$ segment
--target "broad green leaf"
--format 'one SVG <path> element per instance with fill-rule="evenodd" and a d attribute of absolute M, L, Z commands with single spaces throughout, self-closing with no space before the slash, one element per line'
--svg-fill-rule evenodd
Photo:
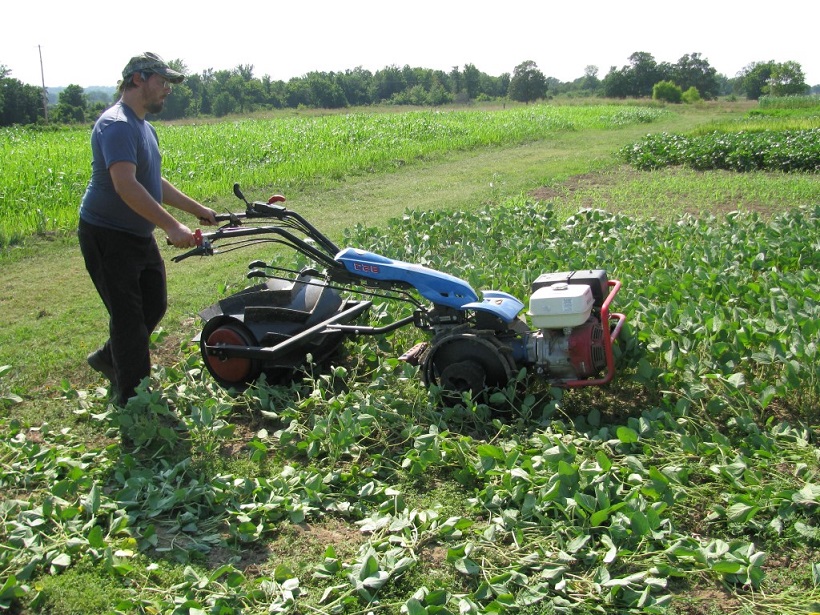
<path fill-rule="evenodd" d="M 586 512 L 591 513 L 595 511 L 597 504 L 597 500 L 592 496 L 579 492 L 577 492 L 573 498 L 576 503 Z"/>
<path fill-rule="evenodd" d="M 489 404 L 498 406 L 502 404 L 507 401 L 507 396 L 503 392 L 499 391 L 491 394 L 489 400 Z"/>
<path fill-rule="evenodd" d="M 385 571 L 376 571 L 375 573 L 362 580 L 363 586 L 369 589 L 376 590 L 381 589 L 387 581 L 390 575 Z"/>
<path fill-rule="evenodd" d="M 379 571 L 379 564 L 374 555 L 367 555 L 359 570 L 359 579 L 362 580 L 377 574 Z"/>
<path fill-rule="evenodd" d="M 62 553 L 53 559 L 51 563 L 56 566 L 64 568 L 69 566 L 71 563 L 71 558 L 67 553 Z"/>
<path fill-rule="evenodd" d="M 95 526 L 88 532 L 87 539 L 89 544 L 92 548 L 99 549 L 105 547 L 105 542 L 102 529 L 100 526 Z"/>
<path fill-rule="evenodd" d="M 578 472 L 577 468 L 573 465 L 562 460 L 558 462 L 558 473 L 563 476 L 575 476 Z"/>
<path fill-rule="evenodd" d="M 424 598 L 424 604 L 432 606 L 445 606 L 450 596 L 449 592 L 443 589 L 436 589 L 428 592 Z"/>
<path fill-rule="evenodd" d="M 574 554 L 581 550 L 587 543 L 590 540 L 591 536 L 587 534 L 584 534 L 573 539 L 566 545 L 566 549 L 568 553 Z"/>
<path fill-rule="evenodd" d="M 600 450 L 596 452 L 596 460 L 600 466 L 603 472 L 609 472 L 612 466 L 612 462 L 609 458 L 604 451 Z"/>
<path fill-rule="evenodd" d="M 654 466 L 650 466 L 649 475 L 652 480 L 662 483 L 664 485 L 668 485 L 670 481 L 668 477 L 666 476 Z"/>
<path fill-rule="evenodd" d="M 722 560 L 711 564 L 711 570 L 724 574 L 737 574 L 743 571 L 745 567 L 743 563 L 729 560 Z"/>
<path fill-rule="evenodd" d="M 642 511 L 637 510 L 627 513 L 627 515 L 630 520 L 630 526 L 634 534 L 641 537 L 650 533 L 650 525 L 646 515 Z"/>
<path fill-rule="evenodd" d="M 760 509 L 759 507 L 741 503 L 734 503 L 727 510 L 727 518 L 731 521 L 742 523 L 748 522 Z"/>
<path fill-rule="evenodd" d="M 482 569 L 476 562 L 469 558 L 465 557 L 455 561 L 454 567 L 463 574 L 474 576 L 479 574 Z"/>
<path fill-rule="evenodd" d="M 808 483 L 791 497 L 795 503 L 806 505 L 815 505 L 820 504 L 820 485 Z"/>
<path fill-rule="evenodd" d="M 735 373 L 728 377 L 728 382 L 737 388 L 741 388 L 745 386 L 745 377 L 743 373 Z"/>
<path fill-rule="evenodd" d="M 16 578 L 14 575 L 10 575 L 6 580 L 0 590 L 0 601 L 5 601 L 9 602 L 24 596 L 26 592 L 18 583 Z M 1 605 L 0 608 L 4 608 Z"/>
<path fill-rule="evenodd" d="M 422 605 L 420 601 L 414 598 L 410 598 L 404 605 L 403 611 L 406 610 L 407 615 L 427 615 L 427 609 Z"/>
<path fill-rule="evenodd" d="M 528 607 L 538 603 L 548 598 L 552 594 L 552 589 L 547 583 L 539 583 L 535 585 L 526 587 L 517 594 L 516 604 L 523 607 Z"/>
<path fill-rule="evenodd" d="M 503 450 L 495 446 L 488 444 L 482 444 L 477 446 L 476 450 L 479 456 L 491 458 L 501 463 L 504 463 L 506 459 L 506 455 L 504 454 Z"/>
<path fill-rule="evenodd" d="M 591 527 L 599 527 L 602 523 L 608 519 L 610 513 L 610 509 L 595 511 L 590 517 L 589 522 Z"/>

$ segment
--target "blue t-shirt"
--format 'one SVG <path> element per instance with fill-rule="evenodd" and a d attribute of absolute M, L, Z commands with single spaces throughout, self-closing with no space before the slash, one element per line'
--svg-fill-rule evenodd
<path fill-rule="evenodd" d="M 125 161 L 136 164 L 136 178 L 158 202 L 162 202 L 161 156 L 156 131 L 150 123 L 137 117 L 131 108 L 119 101 L 103 113 L 94 125 L 91 138 L 92 158 L 92 176 L 80 206 L 80 218 L 90 224 L 147 237 L 153 233 L 155 225 L 131 209 L 116 192 L 109 170 L 112 164 Z"/>

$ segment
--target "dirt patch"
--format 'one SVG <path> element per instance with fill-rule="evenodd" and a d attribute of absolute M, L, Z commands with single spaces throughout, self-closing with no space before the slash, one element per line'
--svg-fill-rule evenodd
<path fill-rule="evenodd" d="M 714 588 L 698 588 L 677 595 L 673 600 L 674 612 L 683 615 L 714 615 L 718 613 L 736 613 L 742 605 L 739 600 L 728 591 Z"/>
<path fill-rule="evenodd" d="M 208 554 L 207 558 L 208 566 L 213 569 L 228 563 L 249 576 L 260 576 L 265 565 L 270 559 L 270 551 L 266 546 L 257 542 L 244 543 L 241 548 L 235 549 L 218 546 L 212 549 Z"/>
<path fill-rule="evenodd" d="M 345 561 L 354 557 L 360 546 L 366 541 L 366 536 L 360 531 L 357 526 L 342 520 L 331 517 L 326 517 L 314 523 L 290 524 L 281 524 L 277 538 L 268 545 L 273 560 L 286 560 L 294 558 L 303 561 L 310 559 L 317 563 L 321 562 L 328 547 L 333 547 L 339 559 Z"/>
<path fill-rule="evenodd" d="M 614 174 L 610 172 L 593 172 L 572 176 L 559 184 L 541 187 L 529 192 L 528 195 L 539 201 L 549 201 L 560 198 L 564 198 L 582 190 L 598 189 L 613 186 L 621 182 L 628 181 L 629 178 L 621 172 Z"/>
<path fill-rule="evenodd" d="M 718 170 L 703 172 L 681 167 L 668 168 L 652 171 L 640 171 L 626 165 L 622 165 L 614 169 L 571 176 L 562 182 L 532 190 L 528 194 L 531 198 L 545 202 L 567 202 L 578 208 L 601 208 L 614 213 L 634 214 L 645 210 L 644 204 L 651 203 L 649 209 L 658 208 L 649 215 L 664 211 L 672 213 L 685 213 L 695 216 L 711 215 L 720 216 L 739 210 L 754 212 L 765 216 L 776 213 L 778 204 L 767 202 L 752 189 L 737 181 L 738 173 Z M 692 185 L 700 189 L 693 192 Z"/>

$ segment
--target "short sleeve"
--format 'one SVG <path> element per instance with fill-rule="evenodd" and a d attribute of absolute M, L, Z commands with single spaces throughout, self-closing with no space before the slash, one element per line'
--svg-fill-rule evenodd
<path fill-rule="evenodd" d="M 138 136 L 135 130 L 125 122 L 117 121 L 109 124 L 101 129 L 99 135 L 99 146 L 105 162 L 105 166 L 108 170 L 115 162 L 130 162 L 136 165 L 138 161 Z"/>

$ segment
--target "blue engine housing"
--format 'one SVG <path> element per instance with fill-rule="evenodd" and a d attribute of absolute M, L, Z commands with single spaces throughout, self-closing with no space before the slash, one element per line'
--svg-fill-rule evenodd
<path fill-rule="evenodd" d="M 345 248 L 335 256 L 335 260 L 343 264 L 347 272 L 358 277 L 392 283 L 400 283 L 412 286 L 426 299 L 436 305 L 440 305 L 459 310 L 472 310 L 490 313 L 507 323 L 515 319 L 524 306 L 522 302 L 513 296 L 499 291 L 482 291 L 483 300 L 479 300 L 479 296 L 466 280 L 420 265 L 392 259 L 375 253 L 353 248 Z"/>

